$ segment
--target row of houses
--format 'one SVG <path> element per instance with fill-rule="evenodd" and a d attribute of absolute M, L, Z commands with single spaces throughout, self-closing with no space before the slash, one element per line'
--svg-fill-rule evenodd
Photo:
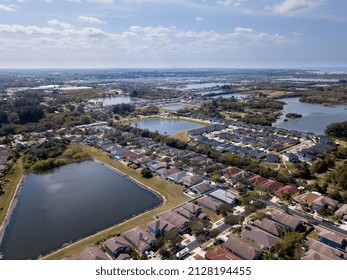
<path fill-rule="evenodd" d="M 188 229 L 189 221 L 193 218 L 206 219 L 207 215 L 202 212 L 202 208 L 192 203 L 188 203 L 177 209 L 168 211 L 164 213 L 157 219 L 147 224 L 147 230 L 137 227 L 118 236 L 106 240 L 103 244 L 105 250 L 113 259 L 120 260 L 130 259 L 130 253 L 134 248 L 141 253 L 152 250 L 156 239 L 161 236 L 162 236 L 171 231 L 175 230 L 182 234 Z"/>
<path fill-rule="evenodd" d="M 1 145 L 0 148 L 0 176 L 4 175 L 8 167 L 7 164 L 8 164 L 8 160 L 10 155 L 10 149 L 9 147 L 5 145 Z"/>
<path fill-rule="evenodd" d="M 287 195 L 292 196 L 298 193 L 299 189 L 294 186 L 284 184 L 255 174 L 241 169 L 233 166 L 230 166 L 223 170 L 223 173 L 226 178 L 231 178 L 235 180 L 245 179 L 251 187 L 257 188 L 261 188 L 266 191 L 273 195 L 280 197 Z"/>

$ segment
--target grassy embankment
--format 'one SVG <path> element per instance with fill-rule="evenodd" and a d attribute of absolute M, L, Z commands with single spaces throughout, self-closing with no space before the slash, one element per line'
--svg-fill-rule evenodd
<path fill-rule="evenodd" d="M 87 153 L 93 158 L 113 167 L 126 174 L 145 185 L 156 191 L 165 197 L 165 203 L 159 207 L 127 221 L 97 233 L 93 235 L 78 241 L 47 256 L 42 259 L 52 260 L 61 259 L 69 256 L 74 257 L 85 247 L 96 243 L 106 238 L 126 231 L 136 227 L 136 226 L 140 226 L 144 227 L 149 222 L 153 221 L 155 215 L 157 215 L 188 200 L 188 197 L 183 194 L 183 190 L 181 186 L 162 180 L 158 176 L 148 179 L 143 178 L 139 169 L 138 170 L 134 170 L 108 157 L 107 153 L 92 147 L 86 146 L 77 146 Z"/>
<path fill-rule="evenodd" d="M 0 196 L 0 224 L 2 223 L 4 219 L 16 190 L 18 184 L 24 172 L 22 162 L 20 158 L 15 164 L 13 169 L 13 173 L 5 175 L 3 186 L 4 188 L 4 194 Z"/>

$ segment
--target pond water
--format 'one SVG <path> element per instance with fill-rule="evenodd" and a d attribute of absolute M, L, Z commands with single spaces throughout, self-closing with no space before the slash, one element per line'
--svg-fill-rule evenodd
<path fill-rule="evenodd" d="M 318 135 L 324 134 L 324 130 L 329 124 L 337 122 L 347 121 L 347 105 L 340 105 L 333 107 L 329 107 L 318 104 L 314 104 L 299 102 L 299 98 L 284 98 L 279 100 L 288 104 L 284 106 L 283 114 L 280 119 L 278 119 L 274 126 L 277 127 L 291 130 L 295 130 L 305 132 L 312 132 Z M 299 113 L 304 117 L 297 119 L 288 119 L 287 123 L 283 120 L 286 119 L 285 115 L 289 113 Z"/>
<path fill-rule="evenodd" d="M 175 120 L 153 119 L 147 119 L 149 120 L 145 120 L 134 122 L 132 122 L 131 125 L 142 129 L 147 129 L 151 131 L 156 131 L 159 133 L 169 135 L 173 135 L 177 133 L 185 130 L 189 130 L 197 128 L 202 127 L 201 125 L 185 121 L 179 120 L 173 119 Z"/>
<path fill-rule="evenodd" d="M 108 106 L 120 104 L 124 103 L 127 104 L 134 103 L 138 103 L 144 101 L 141 99 L 134 98 L 128 97 L 109 97 L 111 98 L 107 98 L 93 99 L 89 101 L 94 103 L 98 102 L 102 102 L 103 106 Z"/>
<path fill-rule="evenodd" d="M 186 105 L 182 105 L 176 104 L 178 105 L 170 105 L 162 107 L 163 109 L 175 111 L 182 109 L 185 109 L 191 107 Z"/>
<path fill-rule="evenodd" d="M 6 259 L 25 259 L 36 258 L 41 254 L 45 254 L 60 247 L 64 244 L 87 236 L 121 222 L 143 212 L 148 209 L 158 206 L 163 201 L 152 192 L 140 186 L 133 181 L 112 169 L 93 161 L 86 161 L 81 163 L 71 164 L 57 168 L 50 172 L 41 174 L 31 174 L 26 177 L 18 198 L 17 204 L 12 214 L 11 220 L 6 229 L 5 234 L 0 246 L 0 251 Z"/>

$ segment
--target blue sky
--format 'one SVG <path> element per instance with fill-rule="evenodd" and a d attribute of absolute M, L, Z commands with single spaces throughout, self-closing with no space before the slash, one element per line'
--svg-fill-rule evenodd
<path fill-rule="evenodd" d="M 205 67 L 241 68 L 342 67 L 347 66 L 347 38 L 346 34 L 347 20 L 347 0 L 168 0 L 0 0 L 0 68 L 98 68 Z"/>

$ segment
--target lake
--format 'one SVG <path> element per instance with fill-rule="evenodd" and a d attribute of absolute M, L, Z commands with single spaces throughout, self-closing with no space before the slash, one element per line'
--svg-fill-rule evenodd
<path fill-rule="evenodd" d="M 150 191 L 141 187 L 133 181 L 108 167 L 93 161 L 84 162 L 71 164 L 57 168 L 50 172 L 42 174 L 31 174 L 26 177 L 18 198 L 17 204 L 12 214 L 11 220 L 6 229 L 4 238 L 0 246 L 0 252 L 4 255 L 4 259 L 23 259 L 36 258 L 41 254 L 45 254 L 60 247 L 65 243 L 85 237 L 114 225 L 161 204 L 162 199 Z"/>
<path fill-rule="evenodd" d="M 295 130 L 305 132 L 312 132 L 318 135 L 324 134 L 324 131 L 327 125 L 331 124 L 336 122 L 347 121 L 347 106 L 343 105 L 339 105 L 334 107 L 328 107 L 317 104 L 314 104 L 299 102 L 299 98 L 284 98 L 279 100 L 288 104 L 284 106 L 283 114 L 281 117 L 274 125 L 276 127 L 292 130 Z M 299 113 L 304 117 L 297 119 L 289 119 L 284 123 L 285 115 L 289 113 Z"/>
<path fill-rule="evenodd" d="M 175 119 L 171 120 L 157 119 L 147 119 L 149 120 L 145 120 L 134 122 L 132 122 L 131 125 L 142 129 L 147 129 L 151 131 L 156 131 L 159 133 L 169 135 L 173 135 L 177 133 L 185 130 L 189 130 L 197 128 L 202 127 L 201 125 L 185 121 Z"/>
<path fill-rule="evenodd" d="M 111 98 L 107 98 L 93 99 L 89 101 L 94 103 L 98 102 L 102 102 L 103 106 L 108 106 L 120 104 L 125 103 L 123 104 L 137 103 L 141 102 L 144 100 L 135 98 L 127 97 L 109 97 Z"/>
<path fill-rule="evenodd" d="M 185 105 L 181 105 L 178 104 L 174 105 L 170 105 L 162 107 L 163 109 L 175 111 L 182 109 L 190 108 L 190 106 Z"/>

